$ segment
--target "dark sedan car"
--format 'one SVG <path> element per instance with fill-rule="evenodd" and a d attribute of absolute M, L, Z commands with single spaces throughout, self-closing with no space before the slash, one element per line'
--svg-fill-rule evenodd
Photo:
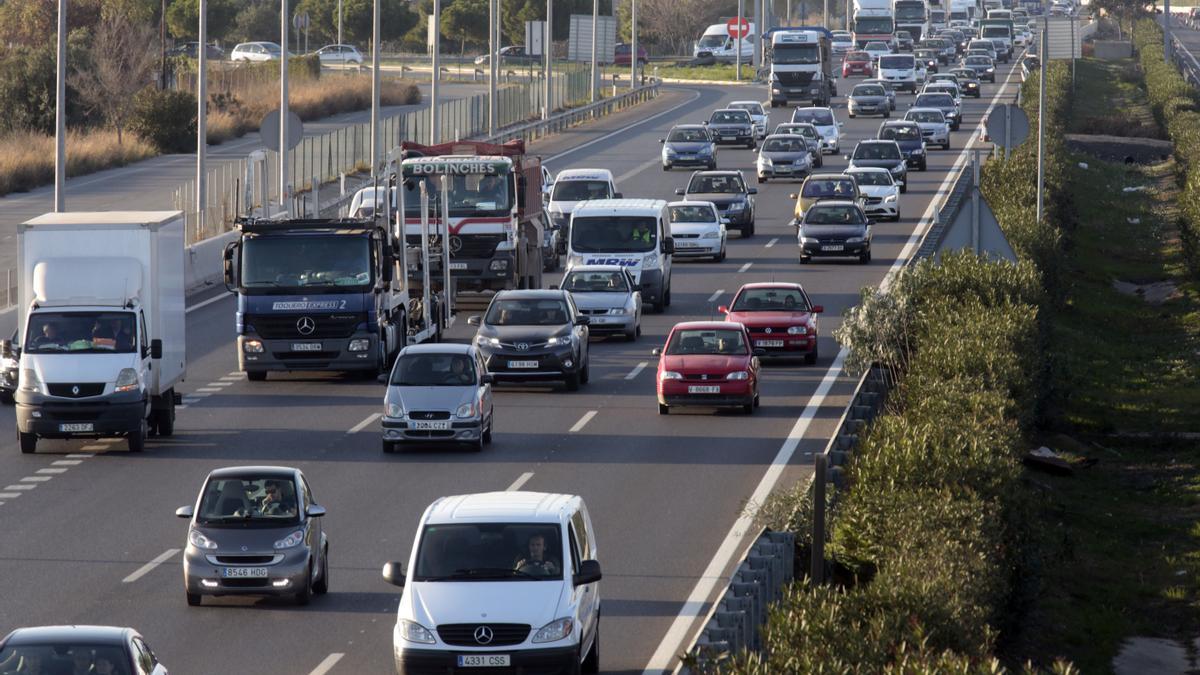
<path fill-rule="evenodd" d="M 901 52 L 911 52 L 914 46 L 914 39 L 908 31 L 901 30 L 895 33 L 895 37 L 897 45 L 897 50 Z"/>
<path fill-rule="evenodd" d="M 956 77 L 961 91 L 963 95 L 977 98 L 981 97 L 982 90 L 981 83 L 975 71 L 969 68 L 957 68 L 949 71 L 949 74 Z"/>
<path fill-rule="evenodd" d="M 313 594 L 325 594 L 329 587 L 328 557 L 329 544 L 320 521 L 327 511 L 315 502 L 309 483 L 298 469 L 278 466 L 240 466 L 213 470 L 208 476 L 194 505 L 181 506 L 175 516 L 189 520 L 183 570 L 187 604 L 200 605 L 204 595 L 258 595 L 291 596 L 298 605 L 307 605 Z"/>
<path fill-rule="evenodd" d="M 743 109 L 720 109 L 713 112 L 709 120 L 704 123 L 708 128 L 714 143 L 722 144 L 744 145 L 752 150 L 757 147 L 755 136 L 753 120 L 749 112 Z"/>
<path fill-rule="evenodd" d="M 132 628 L 79 625 L 18 628 L 0 640 L 0 673 L 20 675 L 57 674 L 167 675 L 167 670 L 161 663 L 142 635 Z"/>
<path fill-rule="evenodd" d="M 676 194 L 683 196 L 690 201 L 712 202 L 717 208 L 721 216 L 727 219 L 729 229 L 738 229 L 742 238 L 754 235 L 755 219 L 754 195 L 758 194 L 757 189 L 748 187 L 740 171 L 705 171 L 693 173 L 687 187 L 676 189 Z"/>
<path fill-rule="evenodd" d="M 716 168 L 716 146 L 706 125 L 677 125 L 671 129 L 666 138 L 659 140 L 663 144 L 662 157 L 662 165 L 664 172 L 676 166 L 696 165 L 705 167 L 711 170 Z"/>
<path fill-rule="evenodd" d="M 877 139 L 895 141 L 899 147 L 907 162 L 908 166 L 923 171 L 927 170 L 927 151 L 920 127 L 917 123 L 909 121 L 886 121 L 878 128 Z"/>
<path fill-rule="evenodd" d="M 914 51 L 914 56 L 923 63 L 928 73 L 935 73 L 939 71 L 939 64 L 938 51 L 931 49 L 918 49 Z"/>
<path fill-rule="evenodd" d="M 468 317 L 468 325 L 479 326 L 474 340 L 486 363 L 487 369 L 496 381 L 564 381 L 568 390 L 575 391 L 589 379 L 589 318 L 580 312 L 569 293 L 560 289 L 550 290 L 521 290 L 501 291 L 494 296 L 484 315 Z"/>
<path fill-rule="evenodd" d="M 981 80 L 986 80 L 993 83 L 995 82 L 995 66 L 994 61 L 991 57 L 980 55 L 968 55 L 963 62 L 964 67 L 973 70 Z"/>
<path fill-rule="evenodd" d="M 800 250 L 800 262 L 805 265 L 814 257 L 855 257 L 862 265 L 871 261 L 871 230 L 867 216 L 859 204 L 847 201 L 824 201 L 816 204 L 808 209 L 798 231 Z"/>

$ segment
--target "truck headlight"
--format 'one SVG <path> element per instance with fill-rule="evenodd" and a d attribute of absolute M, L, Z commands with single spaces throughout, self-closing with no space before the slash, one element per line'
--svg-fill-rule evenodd
<path fill-rule="evenodd" d="M 645 255 L 643 259 L 642 266 L 643 269 L 657 269 L 659 265 L 658 255 L 652 252 Z"/>
<path fill-rule="evenodd" d="M 489 269 L 494 272 L 499 271 L 506 271 L 508 268 L 508 260 L 504 259 L 497 260 L 493 260 L 490 262 Z"/>
<path fill-rule="evenodd" d="M 246 353 L 252 353 L 254 354 L 263 353 L 264 349 L 262 342 L 256 339 L 248 339 L 243 342 L 243 351 Z"/>
<path fill-rule="evenodd" d="M 116 380 L 114 390 L 117 392 L 125 392 L 138 390 L 139 384 L 137 372 L 131 368 L 125 368 L 120 371 Z"/>
<path fill-rule="evenodd" d="M 42 383 L 35 370 L 31 369 L 22 369 L 19 380 L 21 391 L 37 393 L 43 393 Z"/>
<path fill-rule="evenodd" d="M 369 350 L 370 346 L 370 339 L 362 338 L 354 339 L 349 342 L 348 351 L 353 352 L 364 352 Z"/>

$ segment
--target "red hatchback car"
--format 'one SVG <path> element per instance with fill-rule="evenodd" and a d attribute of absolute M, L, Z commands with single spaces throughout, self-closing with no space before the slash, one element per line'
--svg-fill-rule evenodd
<path fill-rule="evenodd" d="M 751 414 L 759 402 L 758 376 L 759 372 L 758 350 L 752 348 L 750 335 L 744 325 L 728 322 L 683 322 L 673 327 L 663 348 L 654 350 L 653 354 L 659 357 L 657 376 L 657 395 L 660 414 L 667 415 L 673 406 L 740 407 L 744 413 Z"/>
<path fill-rule="evenodd" d="M 744 325 L 751 337 L 753 349 L 761 351 L 761 356 L 780 358 L 804 358 L 806 364 L 815 364 L 818 357 L 818 314 L 825 310 L 821 305 L 813 305 L 801 285 L 792 283 L 772 282 L 745 284 L 736 294 L 731 306 L 719 308 L 728 321 Z"/>
<path fill-rule="evenodd" d="M 867 76 L 873 75 L 873 68 L 871 56 L 866 51 L 851 51 L 845 57 L 842 72 L 843 78 L 856 74 Z"/>

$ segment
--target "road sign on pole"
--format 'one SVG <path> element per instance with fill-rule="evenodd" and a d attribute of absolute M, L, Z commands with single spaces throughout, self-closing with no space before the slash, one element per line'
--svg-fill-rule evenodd
<path fill-rule="evenodd" d="M 727 21 L 727 27 L 730 37 L 739 38 L 743 38 L 747 36 L 749 32 L 749 22 L 742 16 L 737 18 L 733 18 Z"/>
<path fill-rule="evenodd" d="M 1078 19 L 1071 17 L 1053 17 L 1047 19 L 1045 28 L 1047 43 L 1045 57 L 1051 59 L 1069 59 L 1082 57 L 1082 31 L 1078 25 Z"/>
<path fill-rule="evenodd" d="M 1009 148 L 1015 147 L 1024 141 L 1029 135 L 1029 119 L 1023 109 L 1016 105 L 1001 104 L 994 107 L 988 116 L 986 123 L 987 135 L 993 143 L 1000 147 Z"/>
<path fill-rule="evenodd" d="M 267 149 L 278 152 L 281 138 L 280 121 L 280 112 L 278 108 L 267 113 L 261 121 L 259 127 L 260 138 Z M 297 114 L 289 110 L 287 127 L 288 141 L 288 149 L 293 148 L 299 144 L 303 135 L 303 124 Z"/>

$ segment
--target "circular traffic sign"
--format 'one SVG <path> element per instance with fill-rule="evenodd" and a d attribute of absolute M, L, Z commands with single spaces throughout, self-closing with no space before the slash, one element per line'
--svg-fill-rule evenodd
<path fill-rule="evenodd" d="M 744 38 L 749 32 L 749 22 L 744 18 L 739 18 L 735 17 L 727 21 L 727 29 L 730 37 L 739 38 Z"/>

